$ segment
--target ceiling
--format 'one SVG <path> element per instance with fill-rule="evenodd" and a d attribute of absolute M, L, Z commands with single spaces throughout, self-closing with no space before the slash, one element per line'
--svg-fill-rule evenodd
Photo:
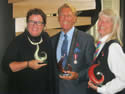
<path fill-rule="evenodd" d="M 41 8 L 46 14 L 50 14 L 57 13 L 57 9 L 63 4 L 66 3 L 70 3 L 78 10 L 86 10 L 95 9 L 95 0 L 8 0 L 8 3 L 12 3 L 13 5 L 13 17 L 25 17 L 26 12 L 30 9 L 33 8 Z"/>
<path fill-rule="evenodd" d="M 21 21 L 18 22 L 18 21 L 15 22 L 20 24 L 18 26 L 18 24 L 16 25 L 18 30 L 16 31 L 19 31 L 25 28 L 25 19 L 23 21 L 23 18 L 25 18 L 27 11 L 30 9 L 35 8 L 39 8 L 43 10 L 47 15 L 51 15 L 47 17 L 47 28 L 51 29 L 52 28 L 59 28 L 60 26 L 57 20 L 57 16 L 53 16 L 52 18 L 51 14 L 56 13 L 57 13 L 58 8 L 63 4 L 65 3 L 69 3 L 73 5 L 76 9 L 77 10 L 89 10 L 94 9 L 96 8 L 95 1 L 96 0 L 8 0 L 8 3 L 13 5 L 13 18 L 22 18 Z M 76 24 L 75 24 L 76 26 L 89 25 L 91 24 L 91 17 L 78 17 Z M 20 26 L 21 28 L 21 29 L 19 28 Z"/>

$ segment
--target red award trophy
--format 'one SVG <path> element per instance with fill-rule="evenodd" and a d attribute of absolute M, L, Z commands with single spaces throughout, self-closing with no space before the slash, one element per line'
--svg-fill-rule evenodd
<path fill-rule="evenodd" d="M 90 80 L 93 84 L 97 86 L 101 86 L 104 81 L 104 77 L 103 73 L 99 72 L 94 73 L 94 69 L 100 65 L 98 64 L 94 64 L 89 68 L 88 73 L 88 75 Z M 99 78 L 98 80 L 97 76 L 101 76 L 100 80 Z"/>

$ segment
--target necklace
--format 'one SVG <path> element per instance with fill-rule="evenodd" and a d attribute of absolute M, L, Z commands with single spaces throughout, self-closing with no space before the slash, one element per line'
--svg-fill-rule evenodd
<path fill-rule="evenodd" d="M 42 36 L 39 42 L 35 42 L 31 41 L 32 40 L 28 37 L 29 42 L 33 45 L 36 45 L 36 50 L 34 54 L 34 57 L 35 59 L 40 61 L 43 62 L 47 59 L 47 53 L 43 51 L 40 53 L 45 55 L 40 57 L 38 54 L 39 50 L 39 43 L 40 45 L 43 41 Z"/>
<path fill-rule="evenodd" d="M 42 36 L 39 42 L 32 42 L 30 38 L 28 37 L 29 42 L 33 45 L 38 45 L 42 43 L 43 41 Z"/>

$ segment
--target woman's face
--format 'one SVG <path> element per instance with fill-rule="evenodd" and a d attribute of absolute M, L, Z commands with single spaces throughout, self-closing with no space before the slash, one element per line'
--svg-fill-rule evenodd
<path fill-rule="evenodd" d="M 43 18 L 39 15 L 34 15 L 34 14 L 30 16 L 28 20 L 27 28 L 29 33 L 30 33 L 31 36 L 36 37 L 40 35 L 44 27 L 43 20 Z"/>
<path fill-rule="evenodd" d="M 102 14 L 99 18 L 98 23 L 98 31 L 101 37 L 105 37 L 104 36 L 111 33 L 113 28 L 113 22 L 111 18 L 103 15 Z"/>

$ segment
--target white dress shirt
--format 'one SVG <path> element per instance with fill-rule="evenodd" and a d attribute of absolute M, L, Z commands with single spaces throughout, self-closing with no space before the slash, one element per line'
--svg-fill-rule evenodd
<path fill-rule="evenodd" d="M 98 87 L 97 90 L 98 93 L 105 94 L 114 94 L 120 91 L 124 88 L 125 88 L 125 55 L 121 47 L 118 43 L 113 43 L 109 46 L 108 59 L 107 57 L 108 61 L 108 64 L 109 68 L 111 71 L 115 76 L 115 78 L 108 82 L 104 85 L 102 87 Z M 110 35 L 107 35 L 100 39 L 100 40 L 102 43 L 99 49 L 98 55 L 99 54 L 104 45 L 106 40 L 109 36 Z"/>

